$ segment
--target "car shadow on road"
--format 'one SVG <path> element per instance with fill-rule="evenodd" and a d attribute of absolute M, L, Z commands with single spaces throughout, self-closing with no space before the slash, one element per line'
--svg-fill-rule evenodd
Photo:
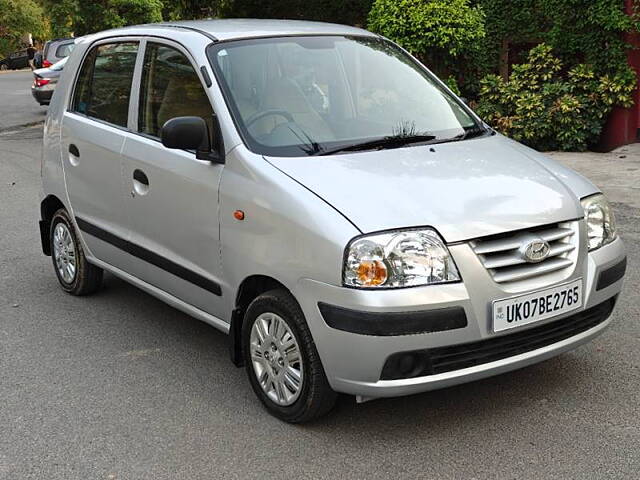
<path fill-rule="evenodd" d="M 343 396 L 336 411 L 335 422 L 347 422 L 356 426 L 364 419 L 376 418 L 377 424 L 383 427 L 428 428 L 435 433 L 439 429 L 448 429 L 453 418 L 456 422 L 478 421 L 485 422 L 499 419 L 512 409 L 521 409 L 524 403 L 537 404 L 546 402 L 558 392 L 566 387 L 566 377 L 571 375 L 572 363 L 567 355 L 562 355 L 542 363 L 492 377 L 460 385 L 403 397 L 375 399 L 358 405 L 352 397 Z M 536 391 L 530 390 L 532 384 L 536 384 Z"/>
<path fill-rule="evenodd" d="M 573 383 L 589 383 L 589 378 L 580 378 L 584 373 L 577 358 L 569 353 L 529 367 L 467 384 L 405 397 L 375 400 L 357 405 L 353 396 L 340 396 L 336 409 L 328 416 L 309 424 L 294 427 L 321 434 L 340 428 L 344 436 L 353 435 L 352 441 L 357 441 L 363 431 L 389 439 L 409 435 L 414 431 L 429 431 L 431 436 L 449 435 L 452 428 L 481 428 L 505 421 L 504 417 L 522 416 L 518 421 L 528 423 L 535 422 L 547 403 L 556 401 L 567 388 L 567 378 L 571 378 Z M 198 378 L 216 379 L 209 385 L 183 385 L 187 390 L 200 388 L 204 395 L 210 395 L 216 409 L 229 408 L 229 415 L 265 415 L 251 391 L 243 370 L 234 367 L 229 360 L 227 336 L 212 327 L 174 309 L 144 292 L 113 276 L 105 275 L 105 288 L 90 301 L 126 311 L 129 319 L 122 319 L 131 336 L 140 335 L 141 348 L 148 344 L 175 349 L 180 353 L 172 355 L 172 362 L 185 362 L 184 368 L 197 368 L 201 370 Z M 226 383 L 223 389 L 229 393 L 229 397 L 218 399 L 221 383 Z M 247 403 L 242 413 L 238 411 L 237 396 Z M 194 366 L 195 359 L 200 365 Z M 183 382 L 192 381 L 187 377 Z"/>

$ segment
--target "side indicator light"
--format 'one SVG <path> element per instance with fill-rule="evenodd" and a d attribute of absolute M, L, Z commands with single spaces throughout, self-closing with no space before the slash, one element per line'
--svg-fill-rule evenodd
<path fill-rule="evenodd" d="M 245 216 L 245 213 L 241 210 L 237 210 L 235 211 L 234 211 L 233 215 L 235 219 L 240 221 L 244 220 Z"/>

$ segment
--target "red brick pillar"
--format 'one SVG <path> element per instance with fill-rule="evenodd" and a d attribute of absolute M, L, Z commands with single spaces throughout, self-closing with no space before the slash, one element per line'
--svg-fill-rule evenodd
<path fill-rule="evenodd" d="M 627 109 L 616 107 L 610 115 L 602 133 L 599 145 L 600 149 L 608 151 L 622 145 L 628 144 L 637 141 L 638 130 L 640 127 L 640 88 L 634 94 L 634 105 Z M 629 50 L 627 55 L 630 66 L 635 70 L 639 85 L 640 83 L 640 34 L 636 32 L 625 33 L 625 40 L 635 48 Z M 634 0 L 625 0 L 625 8 L 628 14 L 632 14 Z"/>

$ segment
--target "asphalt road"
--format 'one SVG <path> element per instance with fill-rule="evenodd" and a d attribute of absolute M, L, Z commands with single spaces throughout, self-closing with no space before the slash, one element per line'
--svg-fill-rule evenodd
<path fill-rule="evenodd" d="M 629 189 L 616 196 L 618 222 L 629 251 L 630 272 L 611 328 L 594 342 L 547 362 L 483 381 L 411 397 L 375 401 L 359 405 L 345 396 L 331 416 L 308 426 L 289 426 L 267 415 L 255 399 L 243 372 L 229 362 L 225 335 L 109 275 L 103 291 L 93 297 L 77 298 L 65 294 L 58 288 L 49 258 L 41 255 L 37 226 L 41 127 L 33 127 L 0 134 L 0 479 L 71 479 L 352 478 L 517 479 L 578 478 L 638 478 L 640 470 L 640 272 L 640 210 L 632 204 L 637 192 Z M 640 171 L 640 156 L 628 156 L 626 169 L 616 173 L 616 156 L 603 160 L 612 186 Z M 0 98 L 6 93 L 5 79 L 12 83 L 14 76 L 0 76 Z M 0 119 L 12 113 L 0 101 Z"/>
<path fill-rule="evenodd" d="M 31 94 L 31 85 L 33 82 L 33 73 L 29 70 L 23 70 L 21 71 L 14 71 L 0 72 L 0 132 L 20 126 L 41 122 L 45 119 L 46 108 L 39 105 L 33 98 Z"/>

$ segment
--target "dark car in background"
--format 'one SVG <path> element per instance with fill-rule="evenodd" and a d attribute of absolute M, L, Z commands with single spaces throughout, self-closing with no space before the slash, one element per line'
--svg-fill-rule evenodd
<path fill-rule="evenodd" d="M 47 68 L 69 55 L 73 49 L 75 40 L 74 38 L 60 38 L 58 39 L 54 39 L 46 42 L 43 49 L 42 58 L 42 67 Z"/>
<path fill-rule="evenodd" d="M 31 89 L 34 99 L 41 105 L 47 105 L 49 104 L 59 77 L 67 61 L 67 57 L 64 58 L 50 67 L 34 70 L 34 82 Z"/>
<path fill-rule="evenodd" d="M 28 54 L 27 49 L 22 49 L 12 53 L 4 59 L 0 60 L 0 70 L 14 70 L 29 67 L 28 58 Z"/>

